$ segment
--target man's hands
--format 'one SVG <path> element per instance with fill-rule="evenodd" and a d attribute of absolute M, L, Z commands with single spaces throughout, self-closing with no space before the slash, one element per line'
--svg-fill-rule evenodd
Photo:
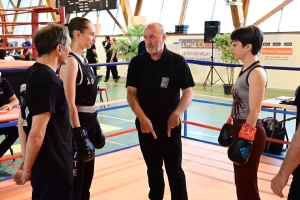
<path fill-rule="evenodd" d="M 7 111 L 12 109 L 12 106 L 10 104 L 7 104 L 3 105 L 1 108 L 0 106 L 0 111 Z"/>
<path fill-rule="evenodd" d="M 171 129 L 175 128 L 175 127 L 179 126 L 180 122 L 180 115 L 178 113 L 174 112 L 169 116 L 168 122 L 168 126 L 167 133 L 168 137 L 171 137 Z"/>
<path fill-rule="evenodd" d="M 149 133 L 151 132 L 155 140 L 156 138 L 157 140 L 157 136 L 153 128 L 151 121 L 146 117 L 140 120 L 140 126 L 142 133 Z"/>
<path fill-rule="evenodd" d="M 140 126 L 142 133 L 149 133 L 151 132 L 155 140 L 156 138 L 157 140 L 157 136 L 153 128 L 151 121 L 146 117 L 143 117 L 145 118 L 139 119 L 140 123 Z M 178 113 L 174 112 L 169 116 L 168 123 L 167 133 L 168 137 L 171 137 L 171 129 L 175 128 L 175 127 L 179 126 L 181 120 L 180 119 L 180 115 Z"/>
<path fill-rule="evenodd" d="M 13 179 L 17 185 L 23 185 L 28 181 L 31 179 L 31 172 L 25 172 L 23 168 L 23 164 L 22 162 L 18 169 L 14 172 L 13 177 Z"/>
<path fill-rule="evenodd" d="M 283 174 L 279 171 L 279 172 L 271 181 L 271 188 L 274 194 L 278 195 L 278 196 L 282 198 L 285 196 L 282 193 L 283 188 L 286 186 L 289 178 L 290 177 Z"/>

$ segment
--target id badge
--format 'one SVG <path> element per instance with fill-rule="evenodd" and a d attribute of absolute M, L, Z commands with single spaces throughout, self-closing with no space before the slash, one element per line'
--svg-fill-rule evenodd
<path fill-rule="evenodd" d="M 170 78 L 164 77 L 163 76 L 161 83 L 161 87 L 163 88 L 167 88 L 168 87 L 169 79 Z"/>

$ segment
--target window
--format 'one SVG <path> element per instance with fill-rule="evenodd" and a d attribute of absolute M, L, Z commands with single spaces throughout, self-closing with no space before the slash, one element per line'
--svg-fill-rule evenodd
<path fill-rule="evenodd" d="M 167 32 L 175 32 L 175 25 L 179 25 L 178 24 L 180 17 L 181 9 L 183 1 L 165 0 L 163 1 L 162 10 L 160 14 L 159 21 L 159 22 L 164 25 L 166 33 Z M 156 6 L 159 7 L 159 5 Z"/>
<path fill-rule="evenodd" d="M 232 17 L 231 10 L 230 6 L 227 6 L 226 3 L 222 0 L 217 0 L 214 12 L 213 21 L 220 21 L 220 32 L 223 33 L 229 33 L 233 31 L 234 30 L 234 26 L 232 21 Z"/>
<path fill-rule="evenodd" d="M 188 32 L 189 34 L 194 33 L 204 33 L 204 22 L 207 21 L 212 21 L 212 14 L 214 3 L 209 2 L 211 1 L 204 0 L 198 1 L 200 0 L 189 0 L 188 2 L 185 19 L 184 18 L 184 23 L 185 25 L 189 25 Z M 181 8 L 178 14 L 178 22 L 180 16 Z M 166 11 L 169 12 L 171 11 Z"/>
<path fill-rule="evenodd" d="M 144 0 L 143 3 L 141 11 L 140 16 L 147 16 L 146 23 L 154 22 L 158 22 L 161 10 L 162 2 L 164 0 Z M 171 9 L 170 7 L 169 9 Z M 134 10 L 133 11 L 134 13 Z"/>
<path fill-rule="evenodd" d="M 283 0 L 251 0 L 249 7 L 248 15 L 247 18 L 246 25 L 251 25 L 266 14 L 275 8 L 283 2 Z M 280 11 L 274 15 L 262 23 L 263 24 L 258 25 L 262 30 L 264 32 L 277 32 L 280 18 Z"/>
<path fill-rule="evenodd" d="M 280 27 L 280 31 L 283 32 L 296 31 L 300 31 L 300 14 L 299 10 L 300 6 L 300 1 L 298 0 L 299 1 L 294 1 L 287 5 L 283 10 L 281 22 Z"/>

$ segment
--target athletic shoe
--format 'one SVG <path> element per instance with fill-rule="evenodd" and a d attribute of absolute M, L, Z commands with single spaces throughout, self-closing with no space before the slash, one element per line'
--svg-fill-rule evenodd
<path fill-rule="evenodd" d="M 114 79 L 114 82 L 118 82 L 118 81 L 120 78 L 120 76 L 118 76 L 117 79 Z"/>

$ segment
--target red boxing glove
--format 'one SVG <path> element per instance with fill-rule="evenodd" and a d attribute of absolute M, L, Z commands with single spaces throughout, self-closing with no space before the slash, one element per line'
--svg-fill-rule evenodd
<path fill-rule="evenodd" d="M 256 129 L 255 127 L 249 124 L 243 124 L 243 125 L 240 130 L 239 134 L 239 138 L 242 138 L 249 141 L 253 141 L 255 137 Z"/>

